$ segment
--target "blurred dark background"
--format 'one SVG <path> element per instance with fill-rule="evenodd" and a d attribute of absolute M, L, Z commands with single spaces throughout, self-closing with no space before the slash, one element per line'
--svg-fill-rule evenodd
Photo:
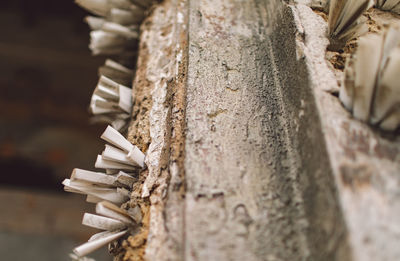
<path fill-rule="evenodd" d="M 70 0 L 2 0 L 0 7 L 0 155 L 0 260 L 70 260 L 67 255 L 74 246 L 87 240 L 96 231 L 80 225 L 84 210 L 92 211 L 93 206 L 85 203 L 85 197 L 64 193 L 61 184 L 63 179 L 68 177 L 74 167 L 92 169 L 96 156 L 104 146 L 99 137 L 105 126 L 88 124 L 89 114 L 87 110 L 91 94 L 97 82 L 97 67 L 104 62 L 104 58 L 92 57 L 87 47 L 89 40 L 89 31 L 82 18 L 87 14 Z M 109 260 L 104 250 L 97 254 L 97 260 Z"/>

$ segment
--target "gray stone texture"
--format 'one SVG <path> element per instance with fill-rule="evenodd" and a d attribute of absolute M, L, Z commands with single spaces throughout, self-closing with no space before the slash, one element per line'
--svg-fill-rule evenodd
<path fill-rule="evenodd" d="M 398 218 L 400 213 L 399 200 L 399 138 L 381 133 L 351 118 L 334 94 L 340 88 L 325 59 L 325 51 L 328 41 L 325 36 L 326 22 L 304 4 L 275 0 L 226 0 L 214 1 L 208 0 L 188 1 L 170 0 L 155 8 L 151 16 L 152 23 L 143 34 L 148 40 L 158 39 L 157 44 L 148 42 L 149 58 L 147 79 L 154 85 L 150 118 L 150 134 L 152 138 L 148 155 L 149 175 L 144 185 L 144 197 L 150 195 L 151 207 L 150 227 L 146 256 L 148 260 L 349 260 L 395 260 L 400 254 L 396 244 L 399 240 Z M 182 121 L 177 96 L 180 91 L 185 92 L 186 109 L 184 115 L 186 129 L 182 130 L 184 150 L 177 158 L 174 152 L 177 133 L 176 122 Z"/>

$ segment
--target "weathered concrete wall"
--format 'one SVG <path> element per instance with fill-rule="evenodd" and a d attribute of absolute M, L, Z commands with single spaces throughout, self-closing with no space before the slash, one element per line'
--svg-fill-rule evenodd
<path fill-rule="evenodd" d="M 400 215 L 400 203 L 399 199 L 400 183 L 400 136 L 380 132 L 363 123 L 353 119 L 340 103 L 338 98 L 331 93 L 337 92 L 339 87 L 336 79 L 325 60 L 325 50 L 328 43 L 325 37 L 326 27 L 326 22 L 309 8 L 303 5 L 298 5 L 293 9 L 298 18 L 298 28 L 304 32 L 304 38 L 296 43 L 305 55 L 304 60 L 307 66 L 310 80 L 309 88 L 312 89 L 316 103 L 316 110 L 320 116 L 322 133 L 325 140 L 335 185 L 338 191 L 339 199 L 347 229 L 353 260 L 397 260 L 400 255 L 400 250 L 397 245 L 400 239 L 399 221 Z"/>
<path fill-rule="evenodd" d="M 132 202 L 141 198 L 150 203 L 149 212 L 150 221 L 144 223 L 142 229 L 148 232 L 146 251 L 143 256 L 131 251 L 128 260 L 179 260 L 183 260 L 184 225 L 183 221 L 184 199 L 184 170 L 183 165 L 185 120 L 184 116 L 186 95 L 187 45 L 187 13 L 188 9 L 186 0 L 166 0 L 152 8 L 148 17 L 142 24 L 137 70 L 133 88 L 135 103 L 133 110 L 133 117 L 127 137 L 146 151 L 146 163 L 149 168 L 140 174 L 144 181 L 133 194 Z"/>
<path fill-rule="evenodd" d="M 186 165 L 187 192 L 186 197 L 186 234 L 186 260 L 347 260 L 345 230 L 336 198 L 334 185 L 318 116 L 309 83 L 307 70 L 304 62 L 297 60 L 296 49 L 296 30 L 291 9 L 280 2 L 268 1 L 219 1 L 218 5 L 212 1 L 197 1 L 191 4 L 188 87 Z"/>
<path fill-rule="evenodd" d="M 280 1 L 254 0 L 248 1 L 232 0 L 210 1 L 167 0 L 156 6 L 142 27 L 138 69 L 134 89 L 144 90 L 136 99 L 135 116 L 128 136 L 147 149 L 147 171 L 140 196 L 150 199 L 150 219 L 145 257 L 149 260 L 389 260 L 396 260 L 397 250 L 392 243 L 398 242 L 396 194 L 399 186 L 396 175 L 399 169 L 398 138 L 388 139 L 350 118 L 331 91 L 338 88 L 336 78 L 329 69 L 324 56 L 327 40 L 324 36 L 326 28 L 325 22 L 304 5 Z M 391 240 L 383 252 L 379 251 L 387 240 Z"/>
<path fill-rule="evenodd" d="M 292 156 L 297 160 L 290 165 L 297 177 L 294 183 L 298 186 L 298 190 L 304 203 L 304 212 L 308 225 L 307 230 L 305 231 L 310 252 L 313 260 L 350 260 L 350 255 L 346 227 L 338 200 L 331 162 L 326 147 L 326 134 L 321 127 L 321 117 L 315 99 L 313 80 L 310 76 L 310 69 L 306 63 L 306 59 L 313 60 L 313 57 L 306 57 L 302 45 L 309 32 L 304 31 L 299 23 L 295 7 L 288 4 L 284 9 L 283 14 L 271 38 L 275 63 L 278 69 L 277 77 L 282 98 L 281 102 L 287 119 L 285 127 L 288 134 L 288 142 L 293 147 Z"/>

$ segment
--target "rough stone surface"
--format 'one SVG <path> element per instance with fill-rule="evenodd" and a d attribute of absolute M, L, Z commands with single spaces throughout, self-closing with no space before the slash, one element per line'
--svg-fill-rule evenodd
<path fill-rule="evenodd" d="M 179 152 L 183 151 L 184 115 L 185 80 L 186 34 L 187 15 L 185 13 L 187 9 L 185 0 L 169 0 L 156 7 L 153 14 L 153 26 L 149 33 L 153 40 L 151 55 L 153 62 L 153 67 L 149 71 L 155 83 L 155 88 L 153 92 L 153 105 L 151 113 L 150 130 L 152 140 L 146 162 L 149 167 L 149 175 L 145 182 L 142 197 L 150 196 L 151 208 L 151 222 L 146 256 L 147 260 L 180 260 L 183 252 L 183 213 L 183 202 L 180 195 L 184 185 L 182 181 L 183 169 L 178 167 L 184 155 Z"/>
<path fill-rule="evenodd" d="M 324 57 L 326 43 L 325 33 L 326 23 L 306 6 L 299 5 L 296 10 L 306 34 L 304 41 L 304 50 L 311 80 L 310 86 L 313 90 L 321 120 L 321 126 L 326 142 L 330 160 L 347 228 L 351 247 L 353 260 L 396 260 L 400 255 L 400 249 L 396 246 L 400 239 L 399 221 L 400 215 L 400 204 L 398 199 L 400 188 L 400 137 L 380 132 L 352 118 L 350 114 L 346 111 L 335 96 L 324 90 L 329 89 L 338 89 L 337 81 L 333 80 L 334 75 L 325 62 Z"/>
<path fill-rule="evenodd" d="M 184 114 L 185 108 L 187 49 L 187 4 L 185 0 L 167 0 L 153 7 L 149 16 L 142 25 L 138 63 L 138 67 L 134 85 L 135 104 L 134 109 L 134 118 L 131 124 L 129 135 L 130 141 L 149 141 L 141 148 L 147 148 L 146 159 L 147 170 L 141 173 L 141 177 L 145 177 L 144 183 L 140 185 L 140 194 L 135 196 L 151 203 L 149 210 L 149 225 L 144 224 L 142 228 L 148 231 L 146 252 L 143 257 L 149 260 L 180 260 L 183 254 L 183 214 L 184 174 L 183 163 L 185 118 Z M 136 260 L 135 253 L 130 253 L 128 260 Z"/>
<path fill-rule="evenodd" d="M 293 13 L 290 8 L 280 1 L 227 1 L 216 3 L 209 1 L 191 2 L 187 112 L 186 177 L 187 181 L 186 208 L 186 241 L 185 258 L 193 260 L 347 260 L 345 230 L 336 198 L 334 186 L 314 104 L 304 63 L 298 60 L 303 55 L 296 47 L 296 38 L 303 36 L 295 30 Z"/>
<path fill-rule="evenodd" d="M 145 57 L 147 63 L 138 66 L 137 81 L 145 82 L 151 91 L 145 95 L 150 100 L 145 123 L 149 134 L 146 179 L 140 192 L 142 197 L 150 202 L 150 221 L 145 256 L 147 260 L 393 260 L 400 255 L 395 245 L 399 238 L 398 218 L 400 209 L 398 201 L 400 160 L 399 138 L 380 133 L 351 118 L 334 94 L 339 88 L 336 77 L 325 60 L 325 51 L 329 41 L 325 38 L 326 22 L 300 1 L 260 0 L 243 1 L 237 0 L 199 1 L 167 0 L 155 7 L 143 26 L 139 62 Z"/>

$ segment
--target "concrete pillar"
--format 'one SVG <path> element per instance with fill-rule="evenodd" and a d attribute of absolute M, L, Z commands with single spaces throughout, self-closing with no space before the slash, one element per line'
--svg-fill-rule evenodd
<path fill-rule="evenodd" d="M 133 200 L 144 198 L 148 203 L 149 218 L 142 229 L 148 232 L 147 242 L 142 244 L 142 256 L 148 260 L 379 260 L 394 260 L 399 254 L 395 245 L 400 235 L 397 225 L 400 209 L 398 201 L 400 160 L 399 153 L 399 137 L 389 138 L 352 119 L 331 91 L 339 86 L 324 57 L 327 40 L 324 36 L 326 23 L 309 8 L 301 4 L 289 4 L 279 0 L 254 0 L 250 1 L 228 0 L 166 0 L 154 8 L 142 27 L 137 71 L 134 87 L 135 106 L 128 138 L 147 151 L 148 170 L 144 172 L 143 185 L 134 195 Z M 130 242 L 126 248 L 133 253 L 135 248 Z"/>

